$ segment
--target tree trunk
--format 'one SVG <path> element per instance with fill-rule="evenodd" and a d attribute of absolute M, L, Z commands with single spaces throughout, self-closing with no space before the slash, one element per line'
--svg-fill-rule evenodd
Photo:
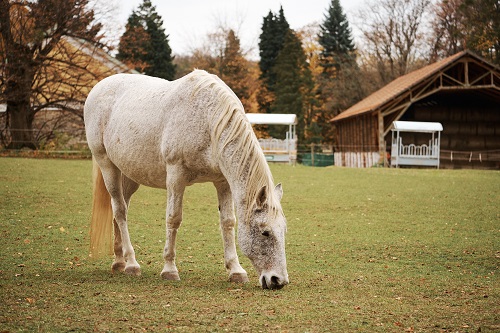
<path fill-rule="evenodd" d="M 7 148 L 10 149 L 20 149 L 25 148 L 36 149 L 32 127 L 33 119 L 33 113 L 31 109 L 31 87 L 34 77 L 33 66 L 28 59 L 18 56 L 15 58 L 11 55 L 10 59 L 15 59 L 8 64 L 6 73 L 10 74 L 10 79 L 7 83 L 6 91 L 7 107 L 7 112 L 9 116 L 9 125 L 11 136 L 11 141 Z"/>
<path fill-rule="evenodd" d="M 7 148 L 10 149 L 19 149 L 26 148 L 35 149 L 37 148 L 35 142 L 32 127 L 32 120 L 30 108 L 30 101 L 29 100 L 19 101 L 15 103 L 8 101 L 7 106 L 7 111 L 10 117 L 10 125 L 11 141 Z"/>
<path fill-rule="evenodd" d="M 20 149 L 25 148 L 36 149 L 32 126 L 34 115 L 31 105 L 32 84 L 34 80 L 35 72 L 35 65 L 30 56 L 23 53 L 19 46 L 6 55 L 8 60 L 5 70 L 9 78 L 6 85 L 5 94 L 7 102 L 7 113 L 9 117 L 9 126 L 12 140 L 7 147 L 9 149 Z"/>

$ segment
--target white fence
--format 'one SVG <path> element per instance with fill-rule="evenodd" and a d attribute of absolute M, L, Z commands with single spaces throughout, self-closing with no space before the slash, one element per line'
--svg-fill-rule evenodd
<path fill-rule="evenodd" d="M 334 152 L 334 162 L 336 166 L 340 166 L 356 168 L 369 168 L 375 166 L 379 164 L 380 154 L 377 152 Z"/>

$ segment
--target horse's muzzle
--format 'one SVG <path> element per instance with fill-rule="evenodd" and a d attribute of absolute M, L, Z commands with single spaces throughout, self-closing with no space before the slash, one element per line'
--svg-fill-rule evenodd
<path fill-rule="evenodd" d="M 289 283 L 288 278 L 280 278 L 274 275 L 271 275 L 267 276 L 263 274 L 260 279 L 261 285 L 263 289 L 266 289 L 277 290 L 282 288 Z"/>

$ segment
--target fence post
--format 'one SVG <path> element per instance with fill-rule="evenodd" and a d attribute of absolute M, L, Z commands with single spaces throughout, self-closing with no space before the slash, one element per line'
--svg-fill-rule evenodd
<path fill-rule="evenodd" d="M 314 167 L 314 148 L 315 144 L 313 142 L 311 145 L 311 166 Z"/>

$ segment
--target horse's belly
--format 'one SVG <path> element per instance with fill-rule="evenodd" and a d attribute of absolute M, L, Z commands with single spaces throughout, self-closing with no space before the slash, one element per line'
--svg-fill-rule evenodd
<path fill-rule="evenodd" d="M 176 176 L 181 176 L 182 182 L 186 185 L 203 182 L 218 181 L 221 177 L 221 172 L 208 162 L 207 153 L 208 150 L 200 150 L 190 145 L 191 142 L 186 141 L 181 145 L 176 145 L 168 144 L 169 140 L 162 144 L 160 139 L 155 135 L 151 136 L 152 131 L 137 136 L 131 135 L 123 136 L 124 131 L 117 131 L 112 134 L 105 135 L 105 144 L 107 156 L 121 171 L 125 175 L 137 183 L 151 187 L 160 188 L 166 188 L 167 170 L 167 165 L 176 165 L 181 167 L 182 172 Z"/>
<path fill-rule="evenodd" d="M 140 184 L 152 187 L 161 188 L 166 188 L 166 164 L 163 160 L 159 145 L 159 139 L 151 136 L 147 131 L 134 133 L 126 130 L 118 125 L 111 131 L 107 132 L 104 136 L 104 144 L 108 158 L 116 165 L 125 176 Z"/>
<path fill-rule="evenodd" d="M 125 154 L 121 151 L 116 151 L 116 149 L 112 149 L 108 150 L 108 155 L 111 160 L 121 171 L 125 175 L 137 183 L 151 187 L 160 188 L 166 188 L 166 166 L 158 158 L 147 152 L 144 147 L 142 152 L 130 150 Z"/>

